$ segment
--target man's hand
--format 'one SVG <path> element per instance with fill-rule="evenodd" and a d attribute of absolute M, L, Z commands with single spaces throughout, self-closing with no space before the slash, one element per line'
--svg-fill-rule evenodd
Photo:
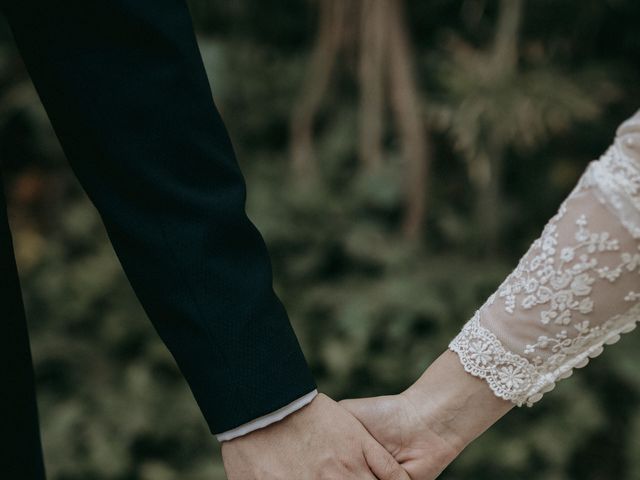
<path fill-rule="evenodd" d="M 349 412 L 325 395 L 319 394 L 310 404 L 277 423 L 222 444 L 222 452 L 225 469 L 229 480 L 349 480 L 361 479 L 374 480 L 409 480 L 408 475 L 393 458 L 364 428 Z"/>

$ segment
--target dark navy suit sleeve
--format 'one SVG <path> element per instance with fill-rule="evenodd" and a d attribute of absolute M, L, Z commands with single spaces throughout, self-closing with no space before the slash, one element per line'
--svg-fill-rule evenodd
<path fill-rule="evenodd" d="M 24 0 L 7 2 L 4 8 L 18 47 L 75 174 L 101 216 L 116 253 L 142 305 L 183 372 L 213 433 L 228 430 L 286 405 L 316 388 L 285 311 L 272 289 L 272 271 L 263 239 L 245 214 L 245 185 L 225 128 L 214 105 L 187 6 L 183 0 Z"/>

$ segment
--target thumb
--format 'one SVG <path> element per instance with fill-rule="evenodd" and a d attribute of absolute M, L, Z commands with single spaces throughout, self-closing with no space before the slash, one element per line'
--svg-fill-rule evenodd
<path fill-rule="evenodd" d="M 364 455 L 366 461 L 372 473 L 380 480 L 411 480 L 407 473 L 398 463 L 390 453 L 374 440 L 372 439 L 363 445 Z"/>
<path fill-rule="evenodd" d="M 349 399 L 340 401 L 339 404 L 357 419 L 371 432 L 372 426 L 375 431 L 375 426 L 382 422 L 381 420 L 386 419 L 393 411 L 395 405 L 393 401 L 393 396 L 382 396 L 357 399 Z"/>
<path fill-rule="evenodd" d="M 394 456 L 402 450 L 403 430 L 403 420 L 400 414 L 396 396 L 388 396 L 374 397 L 342 401 L 340 404 L 343 408 L 357 419 L 377 442 Z"/>
<path fill-rule="evenodd" d="M 374 397 L 372 398 L 348 399 L 339 401 L 339 404 L 355 417 L 362 423 L 364 423 L 370 418 L 375 416 L 375 404 L 377 399 Z"/>

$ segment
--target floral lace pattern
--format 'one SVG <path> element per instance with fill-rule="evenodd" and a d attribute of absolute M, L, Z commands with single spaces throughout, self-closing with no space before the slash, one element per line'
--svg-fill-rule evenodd
<path fill-rule="evenodd" d="M 623 133 L 599 160 L 591 163 L 578 184 L 512 273 L 479 310 L 450 344 L 449 348 L 457 353 L 466 371 L 485 380 L 496 395 L 519 405 L 531 405 L 553 388 L 558 380 L 571 375 L 573 369 L 585 366 L 591 358 L 600 354 L 605 344 L 615 343 L 623 333 L 633 330 L 640 319 L 640 289 L 627 287 L 640 285 L 640 160 L 627 156 L 620 142 L 640 144 L 640 111 L 630 125 L 638 130 L 620 127 Z M 604 223 L 610 227 L 591 228 L 589 202 L 605 206 L 598 215 L 606 217 Z M 501 315 L 494 333 L 484 322 Z M 629 233 L 623 243 L 609 232 L 614 230 Z M 601 319 L 600 311 L 615 312 Z"/>
<path fill-rule="evenodd" d="M 626 143 L 631 140 L 635 142 L 640 142 L 639 138 L 627 136 L 617 140 L 602 156 L 599 161 L 591 163 L 580 183 L 582 187 L 596 187 L 594 191 L 602 203 L 607 205 L 631 234 L 635 238 L 640 238 L 640 164 L 629 159 L 625 154 L 619 143 Z"/>
<path fill-rule="evenodd" d="M 590 254 L 597 252 L 619 251 L 619 240 L 611 238 L 608 232 L 590 232 L 585 214 L 581 215 L 576 222 L 575 244 L 563 246 L 558 253 L 559 244 L 557 226 L 552 220 L 539 239 L 534 242 L 531 249 L 540 251 L 529 261 L 523 261 L 512 274 L 508 281 L 499 288 L 497 295 L 505 300 L 505 310 L 510 313 L 514 313 L 516 306 L 516 296 L 520 294 L 524 296 L 519 306 L 527 311 L 537 305 L 544 305 L 548 307 L 540 313 L 540 320 L 542 324 L 554 323 L 560 325 L 568 325 L 572 320 L 572 312 L 577 311 L 582 314 L 589 314 L 593 309 L 593 301 L 590 295 L 595 278 L 601 278 L 613 282 L 619 277 L 624 269 L 631 271 L 640 267 L 640 251 L 634 254 L 625 252 L 620 255 L 620 263 L 614 267 L 601 266 L 596 258 Z M 556 219 L 561 218 L 564 208 Z M 495 295 L 489 301 L 495 301 Z"/>

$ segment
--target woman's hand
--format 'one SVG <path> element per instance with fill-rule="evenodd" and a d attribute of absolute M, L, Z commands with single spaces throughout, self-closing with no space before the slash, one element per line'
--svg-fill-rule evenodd
<path fill-rule="evenodd" d="M 339 402 L 358 419 L 379 443 L 389 451 L 400 465 L 406 470 L 412 480 L 426 480 L 436 478 L 441 472 L 461 451 L 461 442 L 449 438 L 445 432 L 434 429 L 434 425 L 403 395 L 397 395 L 348 400 Z"/>
<path fill-rule="evenodd" d="M 379 443 L 388 450 L 413 480 L 433 480 L 452 462 L 467 445 L 512 408 L 513 404 L 496 397 L 484 382 L 466 373 L 454 352 L 446 351 L 432 364 L 417 382 L 399 395 L 349 400 L 339 402 L 356 417 Z"/>

